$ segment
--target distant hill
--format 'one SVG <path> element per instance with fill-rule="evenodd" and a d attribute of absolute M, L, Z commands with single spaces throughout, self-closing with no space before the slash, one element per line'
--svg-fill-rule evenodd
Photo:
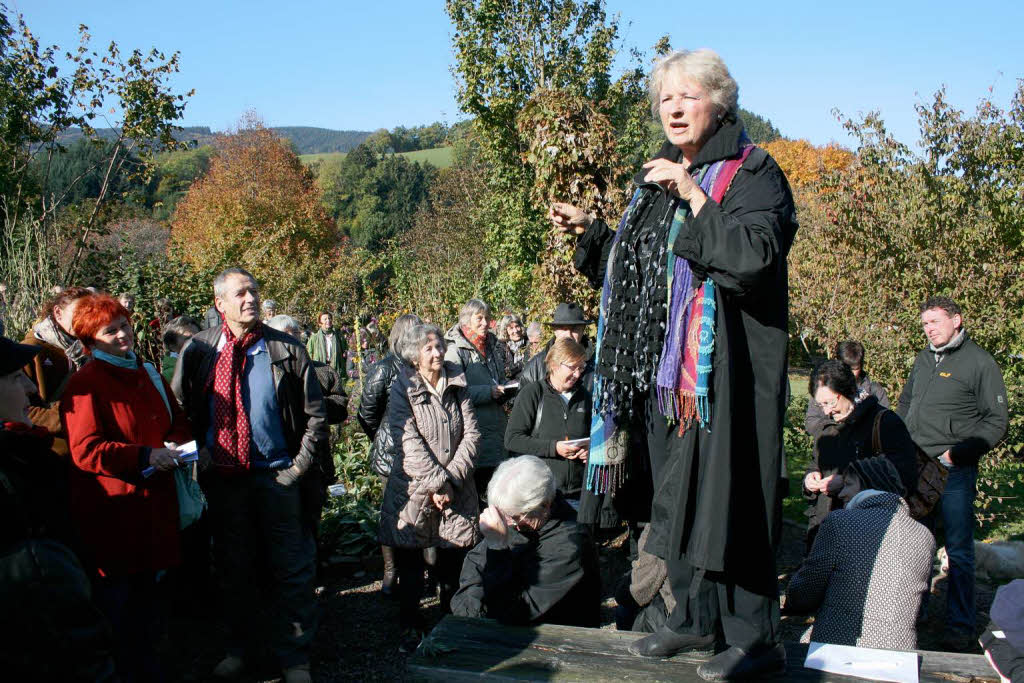
<path fill-rule="evenodd" d="M 274 127 L 270 129 L 292 142 L 298 154 L 311 154 L 347 152 L 352 150 L 372 134 L 368 131 L 345 131 L 311 127 L 295 126 L 297 127 Z M 185 127 L 174 135 L 178 141 L 190 143 L 198 147 L 212 143 L 218 135 L 206 126 Z M 62 144 L 69 144 L 82 137 L 81 129 L 72 128 L 61 137 Z M 106 139 L 116 138 L 116 130 L 108 128 L 96 128 L 98 135 Z"/>
<path fill-rule="evenodd" d="M 453 164 L 454 148 L 450 146 L 441 147 L 409 152 L 400 152 L 396 154 L 414 162 L 429 163 L 436 168 L 448 168 Z M 309 164 L 331 160 L 339 160 L 345 157 L 345 153 L 319 153 L 317 154 L 304 154 L 299 156 L 303 163 Z"/>

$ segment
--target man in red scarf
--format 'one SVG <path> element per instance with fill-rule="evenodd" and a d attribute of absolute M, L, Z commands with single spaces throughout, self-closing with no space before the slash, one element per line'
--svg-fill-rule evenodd
<path fill-rule="evenodd" d="M 259 285 L 248 272 L 230 267 L 214 279 L 215 304 L 223 325 L 198 332 L 181 352 L 171 386 L 191 420 L 197 444 L 202 444 L 202 462 L 209 463 L 200 479 L 209 501 L 217 571 L 229 634 L 227 655 L 213 671 L 219 678 L 235 678 L 244 670 L 246 656 L 268 648 L 280 665 L 287 683 L 310 681 L 309 652 L 316 626 L 314 587 L 315 549 L 311 529 L 303 523 L 299 481 L 311 467 L 318 467 L 317 453 L 327 449 L 328 435 L 325 406 L 315 372 L 304 347 L 295 338 L 266 326 L 260 320 Z"/>

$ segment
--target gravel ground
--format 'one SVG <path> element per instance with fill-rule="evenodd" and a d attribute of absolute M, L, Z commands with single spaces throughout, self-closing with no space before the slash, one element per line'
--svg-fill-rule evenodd
<path fill-rule="evenodd" d="M 366 568 L 350 565 L 325 571 L 323 590 L 320 595 L 322 618 L 313 651 L 313 679 L 318 682 L 397 680 L 406 678 L 406 655 L 398 652 L 399 635 L 397 602 L 380 595 L 379 558 L 366 558 Z M 188 614 L 177 614 L 171 621 L 171 639 L 164 649 L 171 664 L 170 679 L 178 681 L 210 681 L 209 673 L 222 655 L 223 635 L 216 626 L 207 602 Z M 602 611 L 602 628 L 614 628 L 614 601 L 611 597 L 617 580 L 628 570 L 624 533 L 602 543 L 600 557 L 605 596 Z M 801 560 L 804 533 L 802 528 L 787 522 L 778 562 L 781 592 Z M 939 650 L 945 607 L 945 582 L 939 582 L 937 594 L 932 596 L 926 621 L 919 630 L 921 649 Z M 265 683 L 280 680 L 269 662 L 256 662 L 240 681 Z M 995 587 L 978 584 L 978 633 L 986 626 Z M 784 640 L 797 640 L 814 620 L 807 618 L 783 617 L 781 631 Z M 441 617 L 438 600 L 432 597 L 420 603 L 429 625 L 433 626 Z"/>

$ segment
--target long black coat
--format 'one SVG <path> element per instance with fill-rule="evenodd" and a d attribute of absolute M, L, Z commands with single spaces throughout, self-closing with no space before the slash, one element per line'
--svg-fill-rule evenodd
<path fill-rule="evenodd" d="M 756 576 L 758 582 L 774 581 L 773 547 L 778 531 L 781 511 L 782 431 L 787 384 L 788 269 L 785 261 L 798 228 L 792 196 L 787 180 L 773 158 L 756 148 L 738 171 L 720 206 L 709 198 L 698 215 L 687 218 L 672 248 L 676 255 L 688 259 L 695 270 L 704 270 L 716 282 L 716 334 L 713 364 L 710 431 L 693 426 L 680 437 L 677 429 L 669 429 L 664 465 L 660 467 L 652 510 L 652 532 L 646 550 L 661 557 L 682 556 L 694 567 L 712 571 L 727 571 L 742 582 L 742 576 Z M 605 233 L 582 236 L 576 261 L 593 283 L 606 262 L 613 234 L 597 221 L 590 230 Z M 694 169 L 739 154 L 742 123 L 723 124 L 694 159 Z M 657 156 L 680 163 L 681 152 L 667 142 Z M 643 170 L 633 181 L 643 185 Z"/>
<path fill-rule="evenodd" d="M 589 534 L 576 524 L 575 512 L 559 495 L 553 503 L 550 519 L 536 532 L 520 532 L 510 529 L 510 549 L 490 549 L 484 540 L 470 551 L 464 562 L 458 591 L 452 599 L 451 610 L 457 616 L 493 618 L 504 623 L 517 624 L 551 623 L 587 627 L 599 627 L 601 596 L 600 571 L 595 548 Z"/>

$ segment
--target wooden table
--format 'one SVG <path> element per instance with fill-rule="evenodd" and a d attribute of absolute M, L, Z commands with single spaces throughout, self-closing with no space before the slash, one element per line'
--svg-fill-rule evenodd
<path fill-rule="evenodd" d="M 550 625 L 529 628 L 503 626 L 491 620 L 447 616 L 437 626 L 408 663 L 409 676 L 419 680 L 467 681 L 472 680 L 619 681 L 651 681 L 698 682 L 697 667 L 707 658 L 684 654 L 665 660 L 643 658 L 628 654 L 627 645 L 646 634 L 629 632 Z M 931 683 L 999 681 L 983 656 L 920 651 L 921 658 L 920 681 Z M 790 669 L 775 680 L 796 681 L 861 681 L 865 680 L 802 668 L 808 646 L 795 643 L 786 643 Z"/>

